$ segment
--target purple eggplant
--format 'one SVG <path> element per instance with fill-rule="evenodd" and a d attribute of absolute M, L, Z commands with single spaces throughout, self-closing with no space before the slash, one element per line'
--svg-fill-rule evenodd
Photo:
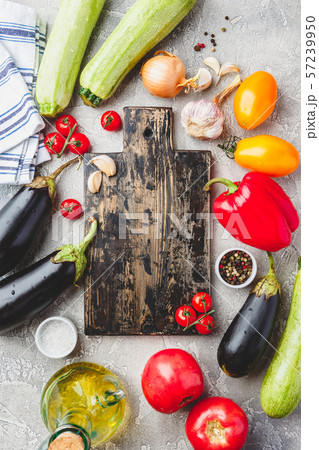
<path fill-rule="evenodd" d="M 232 322 L 224 335 L 218 348 L 217 354 L 218 362 L 222 370 L 228 375 L 236 378 L 248 375 L 254 368 L 262 356 L 267 346 L 272 334 L 280 304 L 281 290 L 280 284 L 276 277 L 273 257 L 270 252 L 267 252 L 269 260 L 269 271 L 267 275 L 260 279 L 256 285 L 252 290 L 243 306 Z"/>
<path fill-rule="evenodd" d="M 44 225 L 50 216 L 56 193 L 55 179 L 68 166 L 79 160 L 79 158 L 75 158 L 61 166 L 49 176 L 41 176 L 37 177 L 29 184 L 22 187 L 8 203 L 4 206 L 0 212 L 0 276 L 4 275 L 16 266 L 27 253 L 34 243 L 39 231 Z"/>
<path fill-rule="evenodd" d="M 97 220 L 94 218 L 90 218 L 91 226 L 89 231 L 81 243 L 76 246 L 72 245 L 64 245 L 51 254 L 32 265 L 15 274 L 8 277 L 0 282 L 0 333 L 10 330 L 33 318 L 42 311 L 54 302 L 59 295 L 68 287 L 79 279 L 82 275 L 85 269 L 87 262 L 85 255 L 85 251 L 87 247 L 92 240 L 97 230 Z"/>

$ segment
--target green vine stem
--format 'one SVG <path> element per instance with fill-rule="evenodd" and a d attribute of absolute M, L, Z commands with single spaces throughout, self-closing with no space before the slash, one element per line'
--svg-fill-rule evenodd
<path fill-rule="evenodd" d="M 241 139 L 241 138 L 236 136 L 232 136 L 228 138 L 224 140 L 225 141 L 221 144 L 218 144 L 217 146 L 224 151 L 227 157 L 231 159 L 234 159 L 234 154 L 236 150 L 237 146 L 237 144 Z"/>
<path fill-rule="evenodd" d="M 201 320 L 205 317 L 212 314 L 212 313 L 216 311 L 212 309 L 212 310 L 209 311 L 204 314 L 198 319 L 185 327 L 183 330 L 184 331 L 186 331 L 193 326 L 197 325 L 196 324 L 200 323 Z"/>

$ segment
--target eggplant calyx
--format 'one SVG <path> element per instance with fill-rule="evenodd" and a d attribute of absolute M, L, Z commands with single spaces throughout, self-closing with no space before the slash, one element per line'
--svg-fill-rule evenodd
<path fill-rule="evenodd" d="M 33 189 L 37 189 L 48 188 L 49 196 L 51 199 L 53 204 L 55 199 L 56 193 L 56 189 L 55 180 L 60 173 L 67 167 L 72 164 L 76 162 L 78 162 L 83 158 L 79 157 L 77 157 L 62 165 L 51 174 L 47 176 L 39 176 L 35 178 L 32 182 L 25 186 L 29 187 Z"/>
<path fill-rule="evenodd" d="M 76 246 L 71 244 L 65 245 L 57 249 L 57 254 L 51 258 L 51 261 L 56 264 L 67 262 L 75 262 L 75 275 L 74 284 L 83 275 L 87 262 L 85 252 L 88 246 L 92 240 L 96 233 L 97 227 L 97 220 L 92 216 L 89 221 L 90 221 L 91 225 L 90 229 L 88 233 L 80 243 Z"/>
<path fill-rule="evenodd" d="M 267 301 L 271 296 L 277 295 L 277 293 L 281 294 L 281 287 L 279 282 L 276 277 L 275 272 L 275 268 L 273 256 L 269 251 L 267 253 L 269 260 L 269 270 L 268 274 L 260 279 L 255 286 L 250 292 L 250 294 L 255 293 L 257 297 L 262 297 L 260 296 L 265 295 Z"/>

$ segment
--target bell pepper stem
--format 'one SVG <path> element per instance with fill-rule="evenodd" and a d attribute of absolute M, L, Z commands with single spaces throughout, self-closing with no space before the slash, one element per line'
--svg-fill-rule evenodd
<path fill-rule="evenodd" d="M 215 183 L 221 183 L 225 185 L 228 189 L 228 191 L 227 195 L 233 194 L 234 193 L 238 190 L 238 186 L 236 184 L 229 180 L 224 178 L 213 178 L 215 179 L 211 179 L 204 187 L 204 191 L 209 191 L 211 186 Z"/>

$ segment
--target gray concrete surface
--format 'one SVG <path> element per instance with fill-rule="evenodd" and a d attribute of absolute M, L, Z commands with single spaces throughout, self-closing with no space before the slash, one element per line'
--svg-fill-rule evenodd
<path fill-rule="evenodd" d="M 144 398 L 141 390 L 140 376 L 147 359 L 158 350 L 170 347 L 178 347 L 192 353 L 201 365 L 205 378 L 205 395 L 228 396 L 242 406 L 248 416 L 250 428 L 245 450 L 296 450 L 300 448 L 300 407 L 288 418 L 272 421 L 262 411 L 259 400 L 260 385 L 273 352 L 269 348 L 254 372 L 244 379 L 229 379 L 219 368 L 216 357 L 217 348 L 222 335 L 248 294 L 249 288 L 235 291 L 223 286 L 213 275 L 213 297 L 217 327 L 213 334 L 207 337 L 86 337 L 83 332 L 83 305 L 82 288 L 72 287 L 48 310 L 24 326 L 0 338 L 0 448 L 4 450 L 35 450 L 47 433 L 39 412 L 40 394 L 45 383 L 52 374 L 66 363 L 85 360 L 103 364 L 120 377 L 128 394 L 127 410 L 123 424 L 111 441 L 101 448 L 111 450 L 182 450 L 191 448 L 183 430 L 189 407 L 171 416 L 162 415 L 152 410 Z M 128 76 L 112 99 L 96 110 L 84 106 L 76 93 L 67 111 L 74 115 L 91 140 L 93 152 L 122 151 L 122 132 L 106 134 L 99 125 L 101 113 L 107 109 L 121 110 L 124 105 L 147 105 L 172 106 L 175 114 L 174 143 L 176 149 L 210 149 L 215 159 L 214 174 L 240 180 L 246 171 L 223 155 L 217 146 L 228 133 L 243 136 L 268 133 L 287 139 L 300 149 L 300 3 L 293 0 L 245 0 L 241 2 L 226 0 L 198 0 L 197 4 L 185 20 L 157 48 L 174 52 L 184 60 L 188 75 L 193 75 L 202 64 L 205 57 L 212 55 L 209 40 L 204 38 L 203 32 L 215 33 L 217 44 L 216 56 L 221 63 L 231 61 L 240 65 L 243 78 L 257 70 L 266 69 L 275 75 L 279 89 L 279 99 L 272 117 L 251 133 L 247 133 L 239 128 L 233 116 L 231 98 L 222 107 L 225 117 L 225 131 L 222 137 L 214 143 L 196 141 L 185 135 L 179 123 L 181 107 L 192 98 L 211 98 L 232 79 L 232 74 L 225 77 L 217 88 L 213 87 L 201 94 L 180 94 L 175 100 L 164 100 L 152 97 L 144 90 L 139 73 L 141 62 Z M 45 318 L 55 314 L 64 315 L 74 321 L 79 331 L 79 344 L 72 357 L 62 360 L 50 360 L 39 353 L 34 343 L 34 335 L 38 324 Z M 294 234 L 291 246 L 275 255 L 278 278 L 282 285 L 283 296 L 278 320 L 272 342 L 276 345 L 285 325 L 300 248 L 300 230 Z M 83 233 L 83 221 L 71 222 L 61 219 L 59 213 L 54 213 L 51 225 L 42 236 L 43 244 L 29 254 L 30 262 L 45 255 L 62 243 L 77 242 Z M 108 0 L 91 40 L 83 64 L 90 59 L 127 10 L 133 4 L 133 0 Z M 83 198 L 82 174 L 71 169 L 59 182 L 58 201 L 70 197 Z M 58 9 L 59 0 L 18 0 L 22 3 L 34 6 L 51 27 Z M 291 197 L 296 207 L 300 210 L 300 170 L 278 182 Z M 213 259 L 221 250 L 238 244 L 214 222 Z M 266 273 L 267 263 L 264 252 L 252 249 L 258 261 L 258 277 Z M 12 187 L 0 187 L 0 208 L 18 190 Z M 197 41 L 208 42 L 206 49 L 198 53 L 193 52 L 193 46 Z M 51 162 L 41 169 L 42 174 L 50 173 L 58 164 Z M 233 26 L 224 20 L 224 15 L 241 18 Z M 224 25 L 227 29 L 226 34 L 220 31 Z"/>

